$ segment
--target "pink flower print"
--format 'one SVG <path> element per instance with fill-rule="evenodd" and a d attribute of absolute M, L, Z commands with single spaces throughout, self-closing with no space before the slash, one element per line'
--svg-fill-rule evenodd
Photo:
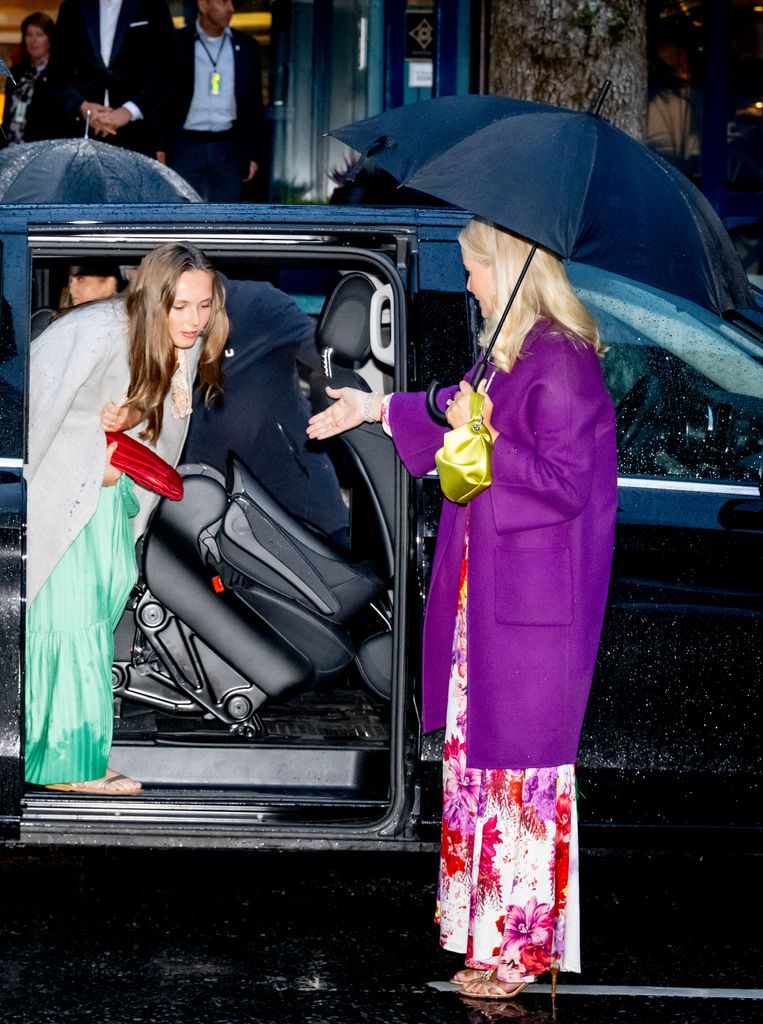
<path fill-rule="evenodd" d="M 457 712 L 456 721 L 456 726 L 460 731 L 462 735 L 466 735 L 466 708 Z"/>
<path fill-rule="evenodd" d="M 483 823 L 478 873 L 477 904 L 482 906 L 491 894 L 498 899 L 500 898 L 501 882 L 500 870 L 495 863 L 497 847 L 501 844 L 502 834 L 497 825 L 498 818 L 496 814 Z"/>
<path fill-rule="evenodd" d="M 525 803 L 529 803 L 535 808 L 538 818 L 543 821 L 554 821 L 556 817 L 556 777 L 557 773 L 555 768 L 528 769 L 525 777 L 523 798 Z"/>
<path fill-rule="evenodd" d="M 571 833 L 571 822 L 572 818 L 571 803 L 571 799 L 569 793 L 561 793 L 558 798 L 556 804 L 556 816 L 557 842 L 569 841 Z"/>
<path fill-rule="evenodd" d="M 504 936 L 504 947 L 511 947 L 516 954 L 514 958 L 518 959 L 522 949 L 527 945 L 532 944 L 545 948 L 549 948 L 553 927 L 550 904 L 538 903 L 533 896 L 525 907 L 514 905 L 508 908 Z"/>
<path fill-rule="evenodd" d="M 453 733 L 444 745 L 443 756 L 445 762 L 458 758 L 460 748 L 464 748 L 464 743 Z"/>
<path fill-rule="evenodd" d="M 452 831 L 446 828 L 443 832 L 441 848 L 441 855 L 449 877 L 464 871 L 466 866 L 465 852 L 461 834 L 459 830 Z"/>
<path fill-rule="evenodd" d="M 474 824 L 480 788 L 480 770 L 467 768 L 465 744 L 458 744 L 457 754 L 451 749 L 447 764 L 447 776 L 444 789 L 444 817 L 450 829 L 459 829 L 466 834 L 474 832 Z"/>
<path fill-rule="evenodd" d="M 496 847 L 500 842 L 502 834 L 500 830 L 497 826 L 497 815 L 494 815 L 484 823 L 482 832 L 481 855 L 481 864 L 491 865 L 496 855 Z"/>

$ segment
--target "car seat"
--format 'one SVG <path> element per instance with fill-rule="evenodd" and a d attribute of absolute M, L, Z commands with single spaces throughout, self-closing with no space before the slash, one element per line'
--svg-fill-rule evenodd
<path fill-rule="evenodd" d="M 257 710 L 268 700 L 283 700 L 317 680 L 339 673 L 357 657 L 362 677 L 380 694 L 389 696 L 390 682 L 386 664 L 379 666 L 379 638 L 390 632 L 389 616 L 373 602 L 382 595 L 383 583 L 366 562 L 349 562 L 345 551 L 289 514 L 235 456 L 231 456 L 227 481 L 218 471 L 202 465 L 181 466 L 185 492 L 182 502 L 160 501 L 140 552 L 141 580 L 115 636 L 114 695 L 173 714 L 208 714 L 227 724 L 235 736 L 256 737 L 262 729 Z M 356 620 L 373 605 L 378 613 L 373 630 L 357 628 Z"/>
<path fill-rule="evenodd" d="M 373 550 L 374 563 L 381 576 L 390 581 L 394 570 L 393 550 L 396 466 L 394 447 L 380 424 L 364 424 L 332 440 L 332 454 L 341 479 L 349 480 L 352 497 L 350 528 L 350 547 L 353 552 Z M 322 369 L 311 374 L 310 381 L 311 400 L 316 412 L 328 408 L 332 401 L 326 394 L 325 388 L 355 387 L 368 392 L 372 389 L 357 371 L 369 359 L 371 352 L 370 312 L 376 286 L 366 273 L 352 272 L 343 276 L 325 303 L 318 323 L 317 336 L 321 349 Z"/>

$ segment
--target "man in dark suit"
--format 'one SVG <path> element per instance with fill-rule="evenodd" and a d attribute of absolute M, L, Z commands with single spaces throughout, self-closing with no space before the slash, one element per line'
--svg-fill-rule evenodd
<path fill-rule="evenodd" d="M 86 123 L 94 135 L 121 146 L 153 156 L 157 153 L 156 124 L 160 108 L 172 86 L 174 69 L 174 29 L 166 0 L 62 0 L 56 27 L 56 50 L 51 72 L 58 101 L 71 120 L 70 129 L 72 135 L 84 134 Z"/>
<path fill-rule="evenodd" d="M 207 202 L 239 202 L 243 183 L 251 181 L 258 169 L 263 133 L 263 106 L 260 52 L 257 42 L 245 33 L 229 28 L 234 6 L 231 0 L 198 0 L 198 20 L 177 32 L 177 80 L 174 96 L 166 108 L 166 162 L 189 182 Z"/>
<path fill-rule="evenodd" d="M 315 336 L 316 324 L 283 292 L 266 282 L 224 279 L 230 330 L 224 353 L 224 393 L 206 407 L 200 387 L 194 389 L 193 408 L 183 461 L 205 463 L 225 472 L 229 453 L 232 448 L 270 493 L 292 514 L 317 526 L 343 545 L 347 543 L 348 509 L 343 500 L 335 471 L 324 447 L 308 440 L 305 429 L 312 411 L 299 385 L 298 364 L 313 369 L 321 364 Z"/>

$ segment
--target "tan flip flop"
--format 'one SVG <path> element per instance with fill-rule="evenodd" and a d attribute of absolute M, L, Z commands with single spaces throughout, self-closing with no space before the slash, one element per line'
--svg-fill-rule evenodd
<path fill-rule="evenodd" d="M 45 785 L 44 789 L 83 795 L 112 796 L 128 796 L 139 795 L 143 791 L 140 783 L 121 773 L 115 773 L 98 780 L 90 780 L 83 782 L 52 784 Z M 113 783 L 121 780 L 125 780 L 133 783 L 138 788 L 126 790 L 113 788 Z"/>

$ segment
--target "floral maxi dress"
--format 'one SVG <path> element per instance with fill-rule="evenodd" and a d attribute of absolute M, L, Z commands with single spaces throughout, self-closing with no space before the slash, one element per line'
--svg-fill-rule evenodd
<path fill-rule="evenodd" d="M 467 767 L 466 754 L 467 717 L 467 629 L 468 515 L 449 685 L 443 769 L 444 802 L 437 913 L 442 948 L 465 954 L 467 967 L 497 970 L 496 979 L 506 983 L 530 979 L 554 966 L 566 971 L 580 971 L 577 824 L 575 765 L 520 769 L 479 769 Z"/>

